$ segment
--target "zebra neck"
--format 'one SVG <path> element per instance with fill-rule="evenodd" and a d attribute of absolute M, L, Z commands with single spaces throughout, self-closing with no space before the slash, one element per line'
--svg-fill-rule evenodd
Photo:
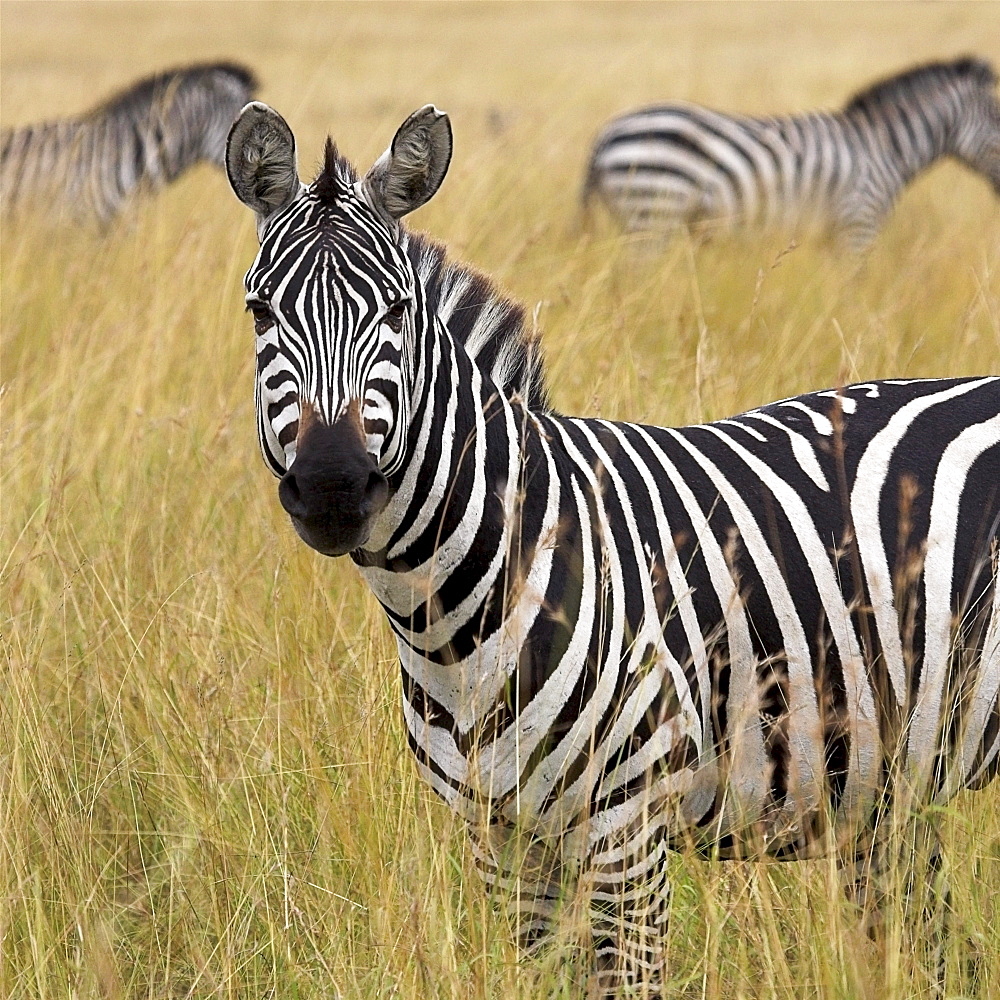
<path fill-rule="evenodd" d="M 397 631 L 423 635 L 424 649 L 437 649 L 453 638 L 446 628 L 431 629 L 431 622 L 450 601 L 445 593 L 454 576 L 465 582 L 503 564 L 508 544 L 520 454 L 519 424 L 525 412 L 511 403 L 454 340 L 440 322 L 427 338 L 417 367 L 406 461 L 389 482 L 393 493 L 385 510 L 380 516 L 365 549 L 352 554 Z M 465 593 L 466 611 L 487 598 L 484 591 L 480 600 Z"/>
<path fill-rule="evenodd" d="M 498 721 L 527 637 L 540 614 L 554 548 L 544 540 L 555 536 L 559 514 L 558 492 L 544 453 L 543 433 L 547 416 L 536 414 L 515 399 L 508 398 L 441 326 L 427 361 L 422 397 L 415 404 L 410 459 L 368 550 L 352 554 L 370 588 L 381 603 L 396 637 L 403 677 L 404 713 L 412 737 L 427 718 L 457 734 L 454 748 L 464 762 L 483 735 L 486 718 Z M 437 789 L 452 801 L 454 790 L 431 779 Z M 544 488 L 527 488 L 541 471 Z"/>
<path fill-rule="evenodd" d="M 534 411 L 549 410 L 542 360 L 535 329 L 529 321 L 522 304 L 508 295 L 489 277 L 464 263 L 448 260 L 445 247 L 420 234 L 406 233 L 406 244 L 421 284 L 429 315 L 441 323 L 453 341 L 508 398 L 516 394 Z"/>
<path fill-rule="evenodd" d="M 954 109 L 939 96 L 925 101 L 900 98 L 896 102 L 861 103 L 844 111 L 844 121 L 857 132 L 872 152 L 882 172 L 898 179 L 901 188 L 939 159 L 951 153 L 952 137 L 955 130 Z"/>

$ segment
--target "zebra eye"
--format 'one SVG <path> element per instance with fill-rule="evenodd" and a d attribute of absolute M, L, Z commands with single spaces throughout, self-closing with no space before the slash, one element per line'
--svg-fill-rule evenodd
<path fill-rule="evenodd" d="M 406 302 L 400 301 L 390 306 L 385 315 L 384 320 L 395 333 L 401 331 L 406 311 Z"/>
<path fill-rule="evenodd" d="M 253 315 L 256 335 L 261 336 L 276 323 L 274 316 L 270 309 L 266 306 L 258 302 L 248 304 L 248 309 Z"/>

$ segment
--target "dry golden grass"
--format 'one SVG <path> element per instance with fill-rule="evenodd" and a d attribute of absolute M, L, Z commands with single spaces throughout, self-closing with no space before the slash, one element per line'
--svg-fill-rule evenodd
<path fill-rule="evenodd" d="M 520 968 L 508 932 L 473 876 L 461 828 L 416 777 L 403 736 L 394 648 L 379 610 L 347 563 L 320 559 L 293 538 L 257 452 L 252 404 L 253 340 L 239 281 L 255 250 L 251 221 L 219 174 L 202 167 L 105 234 L 13 222 L 3 225 L 0 747 L 0 995 L 15 997 L 535 998 L 565 975 L 552 960 Z M 311 172 L 327 131 L 364 167 L 410 110 L 431 100 L 452 113 L 457 152 L 443 192 L 414 220 L 539 309 L 555 402 L 562 410 L 673 424 L 723 415 L 775 398 L 860 378 L 983 373 L 1000 371 L 1000 212 L 985 183 L 945 165 L 910 190 L 874 250 L 861 264 L 839 258 L 821 241 L 729 239 L 706 245 L 628 246 L 603 222 L 581 229 L 576 198 L 589 139 L 606 116 L 635 104 L 673 96 L 751 112 L 835 105 L 866 80 L 918 60 L 974 51 L 1000 61 L 995 6 L 594 6 L 3 5 L 4 125 L 75 112 L 138 75 L 169 64 L 225 56 L 253 64 L 263 80 L 262 96 L 284 113 L 298 134 L 303 173 Z M 868 946 L 828 864 L 729 866 L 678 859 L 669 951 L 676 995 L 707 998 L 912 997 L 927 981 L 901 935 L 898 904 L 884 953 Z M 972 938 L 982 956 L 978 997 L 1000 996 L 1000 787 L 958 798 L 944 818 L 954 873 L 957 941 Z M 949 955 L 949 996 L 971 990 L 954 945 Z"/>

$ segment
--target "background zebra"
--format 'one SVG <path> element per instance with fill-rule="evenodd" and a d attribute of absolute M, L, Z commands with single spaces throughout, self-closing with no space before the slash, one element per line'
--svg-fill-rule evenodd
<path fill-rule="evenodd" d="M 656 229 L 678 223 L 723 222 L 790 224 L 815 219 L 826 223 L 858 250 L 872 241 L 902 189 L 922 171 L 944 156 L 951 156 L 986 177 L 1000 195 L 1000 107 L 995 92 L 997 77 L 990 63 L 968 58 L 921 66 L 878 83 L 854 96 L 841 111 L 763 118 L 730 115 L 686 103 L 649 107 L 612 120 L 598 136 L 592 153 L 583 198 L 598 194 L 617 218 L 630 230 Z"/>
<path fill-rule="evenodd" d="M 214 63 L 169 70 L 141 80 L 81 116 L 4 130 L 0 139 L 0 188 L 5 212 L 27 200 L 57 199 L 57 204 L 79 215 L 93 215 L 105 223 L 115 216 L 137 188 L 155 190 L 175 180 L 182 172 L 202 159 L 222 166 L 226 135 L 240 109 L 252 98 L 258 84 L 251 70 L 232 63 Z"/>
<path fill-rule="evenodd" d="M 349 554 L 383 606 L 398 643 L 408 737 L 423 776 L 469 823 L 475 857 L 486 882 L 511 899 L 524 945 L 533 947 L 574 907 L 586 913 L 596 995 L 613 996 L 628 983 L 662 996 L 667 849 L 691 844 L 732 856 L 758 852 L 798 859 L 838 849 L 859 897 L 878 868 L 889 802 L 942 801 L 963 786 L 980 786 L 996 772 L 1000 750 L 1000 377 L 876 382 L 789 399 L 713 424 L 674 429 L 560 416 L 547 404 L 541 361 L 522 309 L 474 271 L 446 260 L 443 248 L 402 228 L 397 221 L 436 193 L 451 159 L 448 117 L 428 106 L 410 116 L 364 179 L 328 143 L 323 170 L 308 188 L 297 179 L 293 133 L 279 114 L 256 102 L 245 109 L 230 133 L 226 163 L 235 194 L 256 213 L 260 250 L 244 281 L 257 344 L 256 400 L 261 451 L 279 482 L 278 496 L 302 539 L 326 556 Z"/>

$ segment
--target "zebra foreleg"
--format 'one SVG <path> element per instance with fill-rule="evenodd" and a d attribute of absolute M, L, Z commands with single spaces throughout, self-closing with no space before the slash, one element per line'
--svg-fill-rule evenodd
<path fill-rule="evenodd" d="M 861 909 L 863 926 L 869 937 L 882 949 L 889 947 L 891 938 L 887 931 L 887 915 L 893 898 L 898 899 L 904 927 L 908 932 L 902 939 L 912 941 L 916 969 L 926 969 L 930 979 L 931 996 L 943 996 L 946 971 L 946 950 L 952 906 L 947 866 L 937 830 L 930 821 L 911 823 L 885 837 L 875 837 L 869 850 L 842 864 L 845 879 L 844 888 L 849 899 Z"/>
<path fill-rule="evenodd" d="M 589 1000 L 611 1000 L 615 998 L 634 998 L 638 1000 L 658 1000 L 663 997 L 665 965 L 664 945 L 669 913 L 670 888 L 666 868 L 667 849 L 663 843 L 641 843 L 636 852 L 608 851 L 594 856 L 581 882 L 587 899 L 594 960 L 594 969 L 588 995 Z"/>
<path fill-rule="evenodd" d="M 836 239 L 848 252 L 859 255 L 864 253 L 871 247 L 883 226 L 892 204 L 886 204 L 873 193 L 862 193 L 836 214 L 833 225 L 833 234 Z"/>
<path fill-rule="evenodd" d="M 587 949 L 583 924 L 587 919 L 585 908 L 579 905 L 580 864 L 571 852 L 564 854 L 565 843 L 553 844 L 509 824 L 494 821 L 485 828 L 469 829 L 476 868 L 487 887 L 494 907 L 506 914 L 515 933 L 519 952 L 528 958 L 543 960 L 539 970 L 549 989 L 555 986 L 549 975 L 564 983 L 568 974 L 575 990 L 584 991 L 587 973 L 580 961 Z M 545 955 L 551 945 L 558 946 L 552 953 Z"/>
<path fill-rule="evenodd" d="M 883 849 L 880 841 L 876 840 L 864 850 L 860 850 L 853 858 L 841 859 L 840 868 L 844 891 L 847 897 L 861 912 L 861 925 L 868 937 L 874 941 L 880 941 L 884 928 L 885 894 L 883 881 Z"/>
<path fill-rule="evenodd" d="M 582 861 L 571 849 L 566 856 L 552 844 L 497 822 L 485 831 L 470 834 L 477 869 L 491 892 L 495 904 L 508 913 L 516 929 L 519 950 L 535 958 L 551 943 L 561 941 L 571 949 L 556 956 L 562 975 L 571 970 L 573 981 L 583 988 L 587 1000 L 661 1000 L 663 995 L 664 946 L 669 904 L 669 885 L 666 869 L 667 848 L 664 843 L 637 835 L 628 844 L 599 842 Z M 589 972 L 579 969 L 581 959 Z"/>
<path fill-rule="evenodd" d="M 935 829 L 926 862 L 926 873 L 922 890 L 919 894 L 911 888 L 912 909 L 919 905 L 919 920 L 917 924 L 921 931 L 919 940 L 923 942 L 926 966 L 934 976 L 933 995 L 943 997 L 945 990 L 948 943 L 955 929 L 955 910 L 953 905 L 949 862 Z M 958 943 L 960 950 L 960 974 L 963 980 L 960 991 L 963 995 L 976 996 L 981 971 L 982 957 L 978 944 L 972 938 L 964 937 Z M 919 873 L 922 869 L 915 867 L 914 871 Z"/>

